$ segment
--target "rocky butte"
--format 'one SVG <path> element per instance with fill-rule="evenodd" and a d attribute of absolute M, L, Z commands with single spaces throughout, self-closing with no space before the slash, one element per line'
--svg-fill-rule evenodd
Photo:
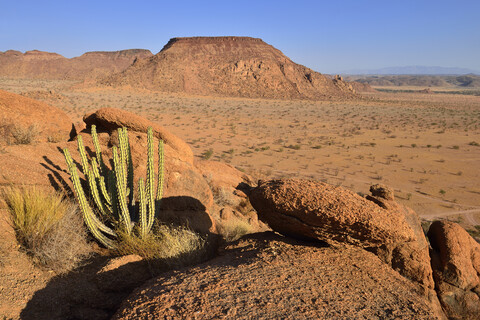
<path fill-rule="evenodd" d="M 123 71 L 100 80 L 100 84 L 117 87 L 125 87 L 141 88 L 165 92 L 174 92 L 198 95 L 226 96 L 254 98 L 295 99 L 311 99 L 342 98 L 354 96 L 354 89 L 339 77 L 332 79 L 294 62 L 277 49 L 258 38 L 242 37 L 189 37 L 187 38 L 172 38 L 157 55 L 143 59 L 139 59 Z"/>

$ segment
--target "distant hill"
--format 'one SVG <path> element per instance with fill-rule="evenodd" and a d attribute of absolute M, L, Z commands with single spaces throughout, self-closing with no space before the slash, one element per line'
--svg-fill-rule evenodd
<path fill-rule="evenodd" d="M 469 74 L 460 76 L 446 75 L 442 76 L 438 75 L 377 75 L 349 76 L 345 76 L 346 80 L 369 84 L 371 86 L 409 86 L 432 87 L 447 87 L 468 89 L 469 88 L 480 88 L 480 76 L 478 75 Z"/>
<path fill-rule="evenodd" d="M 148 58 L 140 59 L 123 71 L 98 81 L 102 85 L 120 87 L 124 86 L 168 92 L 180 92 L 189 94 L 256 98 L 307 99 L 327 98 L 352 96 L 354 91 L 350 85 L 338 77 L 330 79 L 321 74 L 301 65 L 294 63 L 279 50 L 257 38 L 243 37 L 194 37 L 190 38 L 172 38 L 157 55 Z"/>
<path fill-rule="evenodd" d="M 149 50 L 139 49 L 126 50 L 109 52 L 104 51 L 88 52 L 78 57 L 70 59 L 66 58 L 59 54 L 34 50 L 23 53 L 19 51 L 11 50 L 4 52 L 0 52 L 0 77 L 38 79 L 55 79 L 82 80 L 99 77 L 114 72 L 118 72 L 123 70 L 133 63 L 136 59 L 148 57 L 153 55 Z"/>
<path fill-rule="evenodd" d="M 342 72 L 342 74 L 355 75 L 457 75 L 472 74 L 476 74 L 480 75 L 480 71 L 477 71 L 469 69 L 452 67 L 428 66 L 406 66 L 402 67 L 389 67 L 377 69 L 359 69 Z"/>

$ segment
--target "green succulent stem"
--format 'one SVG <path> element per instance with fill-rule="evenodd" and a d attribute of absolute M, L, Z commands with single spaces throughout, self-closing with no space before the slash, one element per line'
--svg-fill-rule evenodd
<path fill-rule="evenodd" d="M 78 149 L 83 173 L 87 182 L 88 198 L 84 190 L 76 166 L 68 150 L 63 150 L 68 170 L 70 174 L 75 195 L 80 207 L 86 225 L 92 234 L 101 244 L 110 249 L 115 249 L 117 234 L 115 230 L 120 228 L 129 235 L 135 233 L 144 239 L 151 231 L 155 220 L 158 203 L 163 196 L 164 178 L 164 145 L 161 139 L 158 145 L 158 183 L 155 195 L 155 180 L 153 131 L 150 127 L 147 132 L 147 173 L 145 179 L 140 178 L 138 182 L 138 203 L 134 200 L 134 171 L 128 133 L 125 128 L 118 128 L 119 147 L 112 147 L 112 154 L 113 166 L 111 170 L 105 165 L 98 138 L 96 127 L 91 127 L 92 139 L 95 150 L 95 156 L 88 159 L 82 136 L 77 137 Z"/>

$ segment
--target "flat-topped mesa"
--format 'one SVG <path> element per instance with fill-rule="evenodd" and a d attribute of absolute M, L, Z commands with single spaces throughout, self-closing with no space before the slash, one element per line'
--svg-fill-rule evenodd
<path fill-rule="evenodd" d="M 76 58 L 85 57 L 99 56 L 112 57 L 131 57 L 142 58 L 146 57 L 153 56 L 153 55 L 150 50 L 144 49 L 126 49 L 128 50 L 110 51 L 92 51 L 84 53 L 82 56 Z"/>
<path fill-rule="evenodd" d="M 241 36 L 218 36 L 214 37 L 179 37 L 171 38 L 168 42 L 163 48 L 162 51 L 168 49 L 174 44 L 178 44 L 182 43 L 194 45 L 199 44 L 227 43 L 238 42 L 243 44 L 248 43 L 259 43 L 266 44 L 262 39 L 258 38 L 249 37 Z"/>
<path fill-rule="evenodd" d="M 195 37 L 177 37 L 171 38 L 167 44 L 167 45 L 171 43 L 178 42 L 188 42 L 192 43 L 201 42 L 206 42 L 210 43 L 215 42 L 222 42 L 237 41 L 258 42 L 265 43 L 262 39 L 245 36 L 216 36 L 212 37 L 204 36 L 199 36 Z"/>
<path fill-rule="evenodd" d="M 66 59 L 65 57 L 59 54 L 51 52 L 47 52 L 38 50 L 33 50 L 29 51 L 26 51 L 23 55 L 24 58 L 29 60 L 32 59 L 44 60 L 61 59 Z"/>
<path fill-rule="evenodd" d="M 348 97 L 353 95 L 354 91 L 349 85 L 342 81 L 334 81 L 315 71 L 293 62 L 280 51 L 258 38 L 225 36 L 227 37 L 202 37 L 172 38 L 159 53 L 152 57 L 139 60 L 124 71 L 101 80 L 100 84 L 112 86 L 125 86 L 167 92 L 178 92 L 197 95 L 245 97 L 250 98 L 299 99 L 320 99 L 325 98 Z"/>

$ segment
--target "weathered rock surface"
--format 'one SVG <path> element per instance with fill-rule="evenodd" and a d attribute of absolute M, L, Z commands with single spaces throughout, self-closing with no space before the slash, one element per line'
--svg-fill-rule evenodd
<path fill-rule="evenodd" d="M 320 182 L 305 180 L 288 180 L 261 181 L 258 187 L 251 192 L 250 199 L 260 218 L 268 223 L 274 230 L 287 235 L 303 238 L 318 239 L 326 241 L 332 240 L 340 242 L 345 242 L 366 248 L 383 244 L 390 245 L 400 242 L 415 241 L 415 234 L 402 216 L 389 216 L 387 211 L 383 210 L 373 203 L 348 190 Z"/>
<path fill-rule="evenodd" d="M 383 257 L 382 259 L 388 263 L 403 275 L 410 279 L 421 283 L 432 289 L 433 287 L 432 269 L 430 263 L 429 246 L 422 228 L 419 216 L 411 209 L 394 201 L 394 193 L 392 189 L 384 185 L 378 184 L 370 186 L 370 191 L 373 195 L 365 197 L 387 211 L 390 216 L 402 216 L 415 234 L 415 241 L 398 243 L 396 248 L 390 251 L 388 247 L 381 246 L 373 250 L 378 255 Z"/>
<path fill-rule="evenodd" d="M 189 94 L 230 96 L 255 98 L 300 99 L 339 98 L 352 97 L 354 92 L 350 85 L 343 81 L 334 81 L 315 71 L 293 62 L 277 49 L 257 38 L 241 37 L 194 37 L 190 38 L 172 38 L 159 53 L 149 58 L 140 59 L 124 71 L 101 80 L 101 84 L 113 86 L 123 86 L 169 92 L 183 92 Z"/>
<path fill-rule="evenodd" d="M 462 227 L 455 223 L 448 221 L 434 221 L 431 226 L 427 234 L 432 248 L 431 256 L 435 282 L 439 298 L 449 318 L 454 319 L 478 319 L 480 312 L 480 246 Z"/>
<path fill-rule="evenodd" d="M 203 264 L 175 272 L 168 272 L 138 288 L 130 297 L 123 302 L 113 319 L 187 319 L 191 318 L 204 319 L 278 319 L 282 318 L 303 319 L 354 319 L 358 318 L 373 319 L 437 319 L 442 318 L 422 294 L 420 286 L 405 279 L 384 264 L 372 253 L 347 245 L 340 248 L 318 246 L 269 233 L 261 233 L 247 236 L 229 246 L 217 257 Z"/>
<path fill-rule="evenodd" d="M 217 222 L 219 232 L 228 238 L 230 233 L 249 233 L 266 231 L 270 229 L 263 222 L 259 220 L 256 212 L 250 204 L 247 194 L 255 183 L 251 177 L 230 165 L 216 161 L 201 160 L 195 162 L 195 165 L 202 174 L 212 191 L 214 200 L 214 205 L 212 209 L 212 214 Z"/>
<path fill-rule="evenodd" d="M 432 272 L 429 263 L 428 246 L 421 230 L 420 222 L 412 210 L 406 209 L 391 200 L 380 198 L 376 202 L 385 202 L 386 209 L 341 187 L 336 187 L 320 182 L 305 180 L 272 180 L 264 182 L 260 182 L 258 187 L 251 191 L 250 200 L 253 206 L 257 211 L 260 219 L 267 223 L 272 229 L 283 234 L 300 238 L 316 239 L 330 243 L 347 243 L 367 249 L 375 253 L 386 263 L 390 265 L 406 277 L 422 284 L 429 288 L 433 288 Z"/>
<path fill-rule="evenodd" d="M 230 165 L 216 161 L 201 160 L 195 162 L 195 166 L 199 171 L 208 183 L 213 193 L 217 204 L 222 205 L 238 206 L 240 202 L 245 200 L 247 198 L 246 193 L 255 183 L 251 177 Z"/>
<path fill-rule="evenodd" d="M 147 133 L 148 127 L 152 127 L 154 134 L 157 139 L 161 139 L 168 145 L 178 152 L 179 158 L 193 165 L 193 153 L 190 147 L 182 140 L 161 126 L 135 114 L 124 110 L 113 108 L 101 108 L 95 112 L 84 117 L 84 121 L 88 127 L 95 125 L 100 129 L 102 128 L 110 132 L 120 127 L 125 127 L 131 131 Z"/>
<path fill-rule="evenodd" d="M 44 103 L 12 93 L 0 90 L 0 144 L 13 144 L 24 135 L 31 135 L 33 139 L 31 143 L 35 142 L 58 141 L 66 140 L 70 137 L 70 133 L 72 129 L 72 121 L 62 110 Z"/>

